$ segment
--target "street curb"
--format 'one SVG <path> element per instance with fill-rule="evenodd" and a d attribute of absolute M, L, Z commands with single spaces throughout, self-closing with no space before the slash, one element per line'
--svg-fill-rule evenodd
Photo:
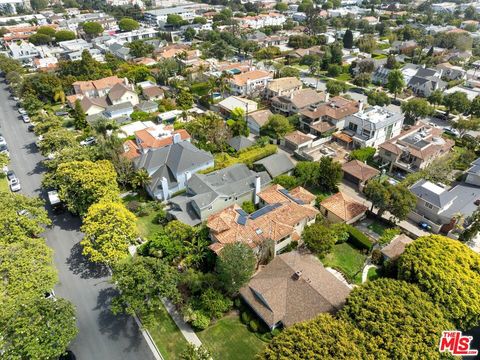
<path fill-rule="evenodd" d="M 134 314 L 134 319 L 142 334 L 145 339 L 146 342 L 156 360 L 164 360 L 164 359 L 161 353 L 152 338 L 151 335 L 147 329 L 143 327 L 143 326 L 139 318 L 135 315 Z"/>

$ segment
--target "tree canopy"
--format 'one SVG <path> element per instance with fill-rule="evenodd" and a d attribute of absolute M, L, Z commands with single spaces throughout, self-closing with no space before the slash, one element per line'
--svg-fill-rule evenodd
<path fill-rule="evenodd" d="M 282 138 L 288 133 L 294 130 L 293 127 L 285 116 L 279 114 L 275 114 L 270 116 L 265 124 L 261 129 L 262 133 L 278 139 Z"/>
<path fill-rule="evenodd" d="M 405 121 L 407 124 L 414 125 L 419 119 L 424 118 L 433 114 L 434 109 L 428 102 L 428 101 L 422 98 L 415 98 L 401 104 L 401 109 L 405 117 Z"/>
<path fill-rule="evenodd" d="M 286 329 L 272 340 L 259 355 L 259 359 L 266 360 L 282 359 L 301 360 L 314 358 L 319 360 L 342 359 L 374 359 L 373 355 L 368 354 L 366 350 L 367 338 L 364 334 L 353 326 L 349 322 L 335 319 L 330 314 L 324 313 L 312 320 L 296 324 Z"/>
<path fill-rule="evenodd" d="M 408 246 L 398 262 L 398 278 L 417 284 L 420 288 L 431 296 L 434 302 L 438 303 L 443 309 L 445 316 L 453 321 L 462 329 L 467 329 L 472 326 L 478 326 L 480 319 L 480 272 L 480 256 L 465 245 L 455 240 L 439 235 L 431 235 L 418 238 Z"/>
<path fill-rule="evenodd" d="M 102 200 L 116 200 L 119 195 L 119 189 L 116 181 L 117 175 L 110 161 L 104 160 L 100 160 L 96 162 L 88 161 L 73 161 L 60 164 L 55 172 L 45 180 L 45 184 L 54 188 L 58 189 L 60 198 L 64 201 L 69 211 L 75 214 L 84 215 L 91 205 Z"/>
<path fill-rule="evenodd" d="M 126 18 L 122 18 L 118 23 L 118 25 L 121 31 L 125 31 L 126 32 L 138 29 L 140 25 L 139 24 L 138 22 L 131 18 L 124 17 Z"/>
<path fill-rule="evenodd" d="M 405 87 L 405 83 L 402 72 L 400 70 L 396 69 L 391 71 L 388 75 L 386 87 L 390 92 L 394 94 L 395 98 L 404 88 Z"/>
<path fill-rule="evenodd" d="M 104 30 L 101 24 L 97 22 L 85 22 L 84 24 L 83 22 L 82 28 L 85 33 L 90 36 L 97 36 L 103 32 Z"/>
<path fill-rule="evenodd" d="M 255 255 L 250 247 L 240 242 L 236 242 L 225 245 L 217 258 L 217 262 L 216 266 L 219 278 L 223 284 L 223 286 L 229 294 L 235 294 L 244 285 L 248 282 L 254 271 L 256 262 Z"/>
<path fill-rule="evenodd" d="M 417 286 L 403 281 L 385 278 L 363 284 L 352 291 L 339 315 L 344 321 L 350 321 L 353 325 L 366 334 L 378 350 L 374 353 L 376 359 L 406 359 L 414 356 L 420 359 L 439 359 L 443 356 L 438 352 L 438 343 L 443 330 L 453 329 L 453 325 L 446 320 L 438 307 L 432 303 L 429 296 L 421 291 Z"/>

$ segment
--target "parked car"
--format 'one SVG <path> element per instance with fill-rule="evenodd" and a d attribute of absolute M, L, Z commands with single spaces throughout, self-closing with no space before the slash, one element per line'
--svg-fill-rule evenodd
<path fill-rule="evenodd" d="M 0 153 L 6 154 L 8 158 L 9 156 L 10 158 L 10 154 L 7 146 L 5 145 L 0 145 Z"/>
<path fill-rule="evenodd" d="M 21 115 L 23 115 L 27 114 L 26 110 L 22 108 L 19 108 L 18 111 Z"/>
<path fill-rule="evenodd" d="M 443 127 L 443 129 L 444 133 L 445 133 L 452 136 L 459 137 L 460 134 L 459 131 L 451 127 Z"/>
<path fill-rule="evenodd" d="M 68 350 L 64 354 L 60 356 L 59 360 L 76 360 L 76 357 L 72 351 Z"/>
<path fill-rule="evenodd" d="M 17 102 L 20 100 L 17 96 L 13 96 L 13 100 Z"/>
<path fill-rule="evenodd" d="M 30 124 L 27 129 L 29 132 L 33 132 L 35 128 L 36 127 L 32 124 Z"/>
<path fill-rule="evenodd" d="M 44 295 L 46 299 L 51 299 L 55 301 L 56 299 L 56 297 L 53 289 L 44 293 L 46 294 Z"/>
<path fill-rule="evenodd" d="M 20 181 L 16 178 L 10 182 L 10 189 L 12 192 L 16 192 L 21 190 L 21 188 Z"/>
<path fill-rule="evenodd" d="M 430 225 L 425 222 L 421 222 L 418 224 L 421 229 L 422 227 L 422 229 L 427 231 L 431 231 L 432 229 L 431 225 Z"/>
<path fill-rule="evenodd" d="M 22 119 L 24 123 L 30 123 L 30 119 L 28 115 L 22 115 Z"/>
<path fill-rule="evenodd" d="M 7 180 L 9 183 L 13 180 L 18 178 L 17 177 L 14 171 L 12 170 L 8 170 L 6 174 Z"/>
<path fill-rule="evenodd" d="M 93 137 L 88 137 L 82 141 L 81 140 L 80 145 L 84 146 L 88 146 L 92 145 L 96 143 L 96 141 L 95 137 L 91 136 Z"/>
<path fill-rule="evenodd" d="M 0 145 L 4 145 L 6 146 L 7 144 L 5 138 L 2 136 L 0 136 Z"/>

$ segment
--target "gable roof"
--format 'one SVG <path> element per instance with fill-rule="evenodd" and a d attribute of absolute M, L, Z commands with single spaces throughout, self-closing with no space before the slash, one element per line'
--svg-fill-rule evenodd
<path fill-rule="evenodd" d="M 108 96 L 109 100 L 113 102 L 114 101 L 120 99 L 124 94 L 128 92 L 133 92 L 134 94 L 134 91 L 122 83 L 116 83 L 110 90 L 108 94 Z"/>
<path fill-rule="evenodd" d="M 254 143 L 254 142 L 244 136 L 237 136 L 230 138 L 228 141 L 228 145 L 230 146 L 237 151 L 247 148 L 255 144 Z"/>
<path fill-rule="evenodd" d="M 302 82 L 296 77 L 285 77 L 281 78 L 278 78 L 270 81 L 267 85 L 267 89 L 273 92 L 277 92 L 289 90 L 297 88 L 302 86 Z"/>
<path fill-rule="evenodd" d="M 334 313 L 341 308 L 350 292 L 350 288 L 323 267 L 320 261 L 312 255 L 303 255 L 294 251 L 276 257 L 250 280 L 247 286 L 243 287 L 239 292 L 244 299 L 266 323 L 270 328 L 280 322 L 287 327 L 299 322 L 311 319 L 320 313 Z"/>
<path fill-rule="evenodd" d="M 388 245 L 381 249 L 382 254 L 390 259 L 394 260 L 398 258 L 404 252 L 407 245 L 414 241 L 414 240 L 404 234 L 400 234 L 391 241 Z"/>
<path fill-rule="evenodd" d="M 261 127 L 265 125 L 269 118 L 269 117 L 273 115 L 273 113 L 268 109 L 264 109 L 266 110 L 259 110 L 248 114 L 248 118 L 250 118 Z"/>
<path fill-rule="evenodd" d="M 276 153 L 255 162 L 254 164 L 262 165 L 269 174 L 273 177 L 286 173 L 294 169 L 295 166 L 291 159 L 284 153 Z"/>
<path fill-rule="evenodd" d="M 273 78 L 272 74 L 270 72 L 262 70 L 254 70 L 246 72 L 236 75 L 234 75 L 231 81 L 236 85 L 238 86 L 242 86 L 246 85 L 249 81 L 262 79 L 263 78 Z"/>
<path fill-rule="evenodd" d="M 358 160 L 353 160 L 349 162 L 342 165 L 342 170 L 346 173 L 358 179 L 362 182 L 366 181 L 378 175 L 380 171 Z"/>
<path fill-rule="evenodd" d="M 321 207 L 324 208 L 338 217 L 344 221 L 349 221 L 364 213 L 368 208 L 364 205 L 355 201 L 356 200 L 341 192 L 337 193 L 323 200 L 320 204 Z"/>

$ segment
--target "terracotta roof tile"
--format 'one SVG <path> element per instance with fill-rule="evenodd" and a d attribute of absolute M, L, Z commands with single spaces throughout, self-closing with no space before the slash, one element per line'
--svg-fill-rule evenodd
<path fill-rule="evenodd" d="M 347 173 L 360 180 L 363 182 L 368 180 L 378 175 L 380 171 L 358 160 L 353 160 L 342 165 L 342 170 Z"/>
<path fill-rule="evenodd" d="M 357 202 L 342 192 L 338 192 L 338 193 L 331 196 L 322 201 L 319 205 L 335 215 L 344 221 L 349 221 L 355 218 L 363 213 L 367 210 L 366 206 Z"/>

